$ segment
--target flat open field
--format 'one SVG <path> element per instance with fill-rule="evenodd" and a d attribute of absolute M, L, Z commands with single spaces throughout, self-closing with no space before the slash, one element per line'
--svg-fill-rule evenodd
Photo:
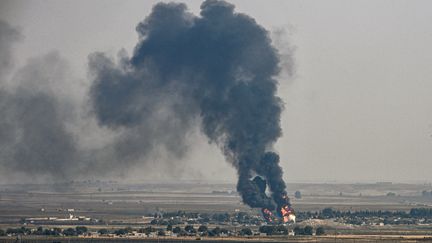
<path fill-rule="evenodd" d="M 279 237 L 243 238 L 202 238 L 198 240 L 195 238 L 171 238 L 167 237 L 142 239 L 126 238 L 74 238 L 60 237 L 56 238 L 50 237 L 25 237 L 21 239 L 21 243 L 65 243 L 90 242 L 97 243 L 110 242 L 114 243 L 131 242 L 139 243 L 144 242 L 173 243 L 190 243 L 194 242 L 211 243 L 222 242 L 229 243 L 252 242 L 277 243 L 277 242 L 286 243 L 309 243 L 313 242 L 322 243 L 373 243 L 377 242 L 394 243 L 432 242 L 432 238 L 425 236 L 406 236 L 402 237 L 398 236 L 381 236 L 359 235 L 354 236 L 350 235 L 340 236 L 335 237 L 331 236 L 317 237 Z M 11 243 L 20 242 L 15 239 L 5 238 L 0 238 L 0 243 Z"/>
<path fill-rule="evenodd" d="M 86 182 L 61 185 L 0 185 L 0 228 L 15 227 L 21 226 L 23 218 L 55 217 L 60 218 L 67 218 L 71 214 L 100 220 L 103 222 L 83 221 L 78 221 L 74 224 L 86 225 L 90 228 L 106 227 L 110 228 L 130 226 L 135 227 L 140 227 L 152 220 L 148 216 L 155 212 L 161 211 L 166 212 L 182 210 L 193 212 L 229 212 L 242 211 L 254 214 L 261 214 L 258 210 L 250 209 L 242 203 L 240 198 L 235 192 L 235 185 L 231 184 L 185 183 L 180 184 L 170 183 L 158 184 L 154 183 L 130 184 L 125 184 L 97 182 Z M 339 210 L 409 210 L 414 207 L 432 207 L 432 199 L 420 196 L 423 190 L 430 191 L 431 185 L 401 184 L 390 184 L 289 184 L 293 206 L 298 211 L 314 211 L 329 207 Z M 359 235 L 378 235 L 388 238 L 389 242 L 412 242 L 393 238 L 399 235 L 417 235 L 415 240 L 423 239 L 424 235 L 429 235 L 432 230 L 431 225 L 417 226 L 409 226 L 403 225 L 397 226 L 371 227 L 366 226 L 352 227 L 347 227 L 334 224 L 335 232 L 327 231 L 334 238 L 322 237 L 317 241 L 311 242 L 374 242 L 378 239 L 372 237 L 371 241 L 359 241 Z M 302 199 L 295 199 L 292 195 L 298 189 L 302 194 Z M 70 227 L 71 223 L 52 222 L 59 227 Z M 309 239 L 302 237 L 290 242 L 310 242 Z M 348 235 L 358 235 L 344 240 L 339 239 Z M 170 238 L 160 242 L 179 242 Z M 396 196 L 386 196 L 390 192 Z M 273 242 L 275 238 L 267 239 Z M 288 239 L 278 239 L 284 242 Z M 309 222 L 312 226 L 315 222 Z M 0 242 L 6 242 L 4 238 Z M 76 241 L 69 239 L 71 243 Z"/>
<path fill-rule="evenodd" d="M 237 210 L 252 211 L 242 203 L 238 195 L 203 193 L 167 192 L 166 193 L 129 191 L 125 192 L 64 193 L 26 192 L 9 192 L 1 194 L 0 205 L 0 221 L 11 221 L 18 220 L 23 217 L 64 217 L 68 215 L 67 209 L 74 209 L 73 214 L 86 216 L 93 218 L 109 220 L 120 219 L 138 220 L 148 213 L 160 210 L 165 211 L 174 211 L 181 210 L 199 212 L 233 212 Z M 306 196 L 299 200 L 292 199 L 295 210 L 304 211 L 314 211 L 329 207 L 342 210 L 408 210 L 415 206 L 430 205 L 423 202 L 419 203 L 420 198 L 408 197 L 364 196 L 360 197 L 350 196 Z"/>
<path fill-rule="evenodd" d="M 62 186 L 35 185 L 29 186 L 25 185 L 17 186 L 8 185 L 0 187 L 0 222 L 13 222 L 28 217 L 66 217 L 70 213 L 108 221 L 113 220 L 123 220 L 140 223 L 144 215 L 158 211 L 175 211 L 180 210 L 200 212 L 232 212 L 236 210 L 259 213 L 250 209 L 242 203 L 240 198 L 235 192 L 235 186 L 231 184 L 199 184 L 195 183 L 173 184 L 135 184 L 131 185 L 119 184 L 87 183 Z M 421 196 L 422 190 L 429 190 L 431 185 L 393 184 L 389 185 L 369 184 L 293 184 L 288 185 L 292 193 L 297 190 L 301 191 L 303 196 L 299 199 L 291 197 L 294 208 L 299 211 L 314 211 L 329 207 L 341 210 L 408 210 L 415 206 L 431 207 L 432 200 Z M 389 192 L 393 192 L 397 196 L 385 196 Z M 75 212 L 66 212 L 71 208 Z"/>

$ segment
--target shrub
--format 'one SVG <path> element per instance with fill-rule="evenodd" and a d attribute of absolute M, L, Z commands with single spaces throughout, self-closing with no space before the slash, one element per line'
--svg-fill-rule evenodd
<path fill-rule="evenodd" d="M 307 235 L 313 235 L 313 228 L 310 226 L 305 226 L 304 230 L 304 234 Z"/>
<path fill-rule="evenodd" d="M 316 235 L 324 235 L 325 233 L 325 232 L 324 228 L 320 226 L 320 228 L 319 226 L 316 230 Z"/>
<path fill-rule="evenodd" d="M 252 230 L 249 228 L 244 228 L 240 230 L 240 235 L 245 236 L 245 235 L 250 236 L 253 234 Z"/>
<path fill-rule="evenodd" d="M 110 233 L 109 232 L 107 229 L 100 229 L 99 228 L 98 233 L 102 235 L 106 235 Z"/>

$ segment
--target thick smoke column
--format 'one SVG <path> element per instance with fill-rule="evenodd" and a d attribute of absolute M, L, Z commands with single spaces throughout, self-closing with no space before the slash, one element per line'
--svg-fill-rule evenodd
<path fill-rule="evenodd" d="M 91 99 L 100 124 L 116 129 L 135 130 L 133 135 L 150 139 L 155 137 L 154 133 L 169 134 L 164 141 L 170 141 L 172 136 L 180 142 L 197 117 L 201 120 L 202 130 L 212 142 L 219 145 L 227 158 L 238 170 L 238 189 L 245 203 L 253 207 L 268 208 L 272 210 L 290 204 L 287 198 L 278 154 L 268 151 L 281 135 L 280 120 L 282 101 L 276 94 L 278 82 L 274 77 L 280 72 L 278 53 L 272 45 L 267 31 L 256 23 L 254 19 L 246 15 L 234 12 L 234 6 L 223 1 L 207 0 L 201 6 L 200 16 L 195 16 L 188 12 L 184 4 L 170 3 L 160 3 L 155 6 L 151 14 L 137 26 L 140 39 L 131 58 L 123 55 L 117 63 L 99 52 L 90 56 L 90 67 L 94 81 L 91 91 Z M 269 186 L 271 197 L 265 194 L 265 184 Z M 148 143 L 138 144 L 144 150 L 148 150 Z M 252 180 L 257 175 L 264 178 Z"/>

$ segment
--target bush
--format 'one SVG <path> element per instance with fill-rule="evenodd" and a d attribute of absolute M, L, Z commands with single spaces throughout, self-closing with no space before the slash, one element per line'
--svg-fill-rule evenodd
<path fill-rule="evenodd" d="M 245 235 L 250 236 L 253 234 L 252 230 L 249 228 L 244 228 L 240 230 L 240 235 L 245 236 Z"/>
<path fill-rule="evenodd" d="M 285 227 L 281 225 L 277 226 L 272 226 L 264 225 L 266 226 L 262 226 L 259 228 L 259 232 L 264 233 L 266 233 L 268 235 L 287 235 L 288 233 L 288 229 Z"/>
<path fill-rule="evenodd" d="M 296 226 L 293 231 L 294 231 L 295 235 L 304 235 L 304 229 L 298 226 Z"/>
<path fill-rule="evenodd" d="M 152 232 L 155 232 L 156 230 L 157 229 L 150 227 L 152 226 L 150 226 L 145 228 L 140 228 L 138 231 L 139 233 L 143 233 L 148 235 L 149 234 Z"/>
<path fill-rule="evenodd" d="M 319 226 L 316 230 L 316 235 L 324 235 L 325 233 L 325 232 L 324 228 L 320 226 L 320 228 Z"/>
<path fill-rule="evenodd" d="M 170 224 L 168 224 L 166 230 L 168 231 L 172 231 L 173 229 L 172 225 Z"/>
<path fill-rule="evenodd" d="M 87 227 L 83 226 L 77 226 L 75 229 L 78 235 L 81 235 L 87 232 L 88 232 L 88 231 Z"/>
<path fill-rule="evenodd" d="M 6 234 L 24 234 L 25 232 L 25 228 L 23 227 L 21 228 L 9 228 L 6 230 Z"/>
<path fill-rule="evenodd" d="M 173 233 L 177 234 L 181 232 L 181 228 L 177 226 L 177 228 L 176 226 L 173 230 L 172 229 Z"/>
<path fill-rule="evenodd" d="M 221 229 L 218 227 L 215 228 L 209 232 L 209 236 L 219 236 L 221 233 Z"/>
<path fill-rule="evenodd" d="M 297 225 L 294 229 L 295 236 L 296 235 L 313 235 L 313 228 L 310 226 L 306 226 L 303 228 L 302 228 L 298 226 Z"/>
<path fill-rule="evenodd" d="M 11 235 L 23 233 L 23 231 L 21 229 L 17 228 L 9 228 L 6 230 L 6 234 L 13 234 Z"/>
<path fill-rule="evenodd" d="M 202 225 L 198 228 L 198 232 L 202 233 L 203 232 L 207 232 L 208 231 L 208 227 L 204 225 Z"/>
<path fill-rule="evenodd" d="M 128 233 L 126 229 L 118 229 L 114 231 L 114 234 L 119 235 L 126 235 Z"/>
<path fill-rule="evenodd" d="M 334 216 L 334 212 L 332 208 L 326 208 L 322 210 L 322 215 L 326 218 L 333 218 Z"/>
<path fill-rule="evenodd" d="M 272 235 L 273 233 L 273 227 L 271 226 L 263 225 L 265 226 L 261 226 L 259 229 L 259 232 L 262 233 L 264 233 L 268 235 Z"/>
<path fill-rule="evenodd" d="M 196 231 L 193 226 L 194 225 L 188 225 L 185 227 L 185 231 L 188 233 L 192 234 L 196 233 Z"/>
<path fill-rule="evenodd" d="M 67 236 L 76 236 L 77 234 L 76 230 L 72 228 L 67 228 L 69 229 L 65 229 L 63 232 L 64 235 Z"/>
<path fill-rule="evenodd" d="M 44 231 L 42 227 L 39 226 L 36 230 L 35 232 L 34 230 L 34 234 L 37 235 L 43 235 Z"/>
<path fill-rule="evenodd" d="M 310 226 L 305 226 L 304 230 L 304 234 L 307 235 L 313 235 L 313 228 Z"/>
<path fill-rule="evenodd" d="M 411 217 L 432 217 L 432 209 L 428 208 L 412 208 L 409 213 Z"/>
<path fill-rule="evenodd" d="M 228 213 L 218 213 L 214 214 L 212 218 L 213 218 L 213 220 L 220 222 L 224 222 L 228 221 L 230 217 Z"/>
<path fill-rule="evenodd" d="M 110 233 L 109 232 L 107 229 L 100 229 L 99 228 L 98 233 L 102 235 L 106 235 Z"/>
<path fill-rule="evenodd" d="M 39 227 L 36 232 L 36 234 L 46 235 L 53 236 L 58 236 L 62 233 L 62 229 L 58 228 L 48 229 L 44 229 L 43 231 L 42 227 Z"/>
<path fill-rule="evenodd" d="M 61 234 L 62 230 L 62 229 L 57 227 L 55 228 L 54 228 L 50 231 L 52 231 L 52 235 L 56 235 L 57 236 Z"/>
<path fill-rule="evenodd" d="M 281 225 L 277 226 L 275 228 L 274 234 L 281 235 L 288 235 L 288 230 L 285 226 Z"/>

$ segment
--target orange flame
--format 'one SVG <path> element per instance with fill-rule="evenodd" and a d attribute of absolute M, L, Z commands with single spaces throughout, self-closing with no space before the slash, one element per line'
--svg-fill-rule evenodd
<path fill-rule="evenodd" d="M 286 223 L 290 221 L 290 216 L 293 215 L 294 215 L 294 210 L 292 209 L 287 205 L 284 206 L 280 209 L 281 211 L 282 218 L 284 223 Z"/>

